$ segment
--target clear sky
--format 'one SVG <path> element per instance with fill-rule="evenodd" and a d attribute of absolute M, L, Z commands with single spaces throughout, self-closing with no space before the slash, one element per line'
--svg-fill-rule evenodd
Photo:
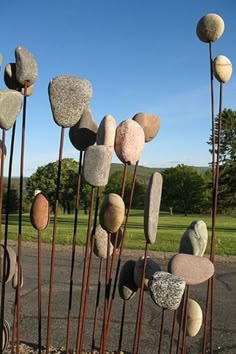
<path fill-rule="evenodd" d="M 38 63 L 39 75 L 33 96 L 28 99 L 25 160 L 25 175 L 30 176 L 38 166 L 58 159 L 60 129 L 53 121 L 48 96 L 48 83 L 54 76 L 66 74 L 84 77 L 93 84 L 93 95 L 91 103 L 94 118 L 98 124 L 106 114 L 112 114 L 118 124 L 123 120 L 132 118 L 138 111 L 160 115 L 161 128 L 157 137 L 145 146 L 140 164 L 152 167 L 165 167 L 174 166 L 180 163 L 206 167 L 210 159 L 207 142 L 210 132 L 211 115 L 210 111 L 209 62 L 208 45 L 199 41 L 196 35 L 196 26 L 199 19 L 209 13 L 219 13 L 225 21 L 225 31 L 221 38 L 213 44 L 213 56 L 225 55 L 236 64 L 236 2 L 232 0 L 178 0 L 145 0 L 42 0 L 38 1 L 26 0 L 19 1 L 14 0 L 10 3 L 5 1 L 1 4 L 0 25 L 1 40 L 0 48 L 3 58 L 0 87 L 5 88 L 3 73 L 6 64 L 15 61 L 14 50 L 19 45 L 23 46 L 33 53 Z M 236 110 L 236 81 L 234 73 L 231 81 L 224 86 L 224 107 Z M 18 118 L 16 148 L 13 175 L 19 175 L 19 163 L 21 120 L 21 113 Z M 63 156 L 78 159 L 78 153 L 69 142 L 67 129 Z M 7 132 L 7 147 L 9 152 L 11 132 Z M 218 85 L 216 85 L 216 113 L 218 110 Z M 114 163 L 118 161 L 114 155 Z M 7 174 L 7 158 L 5 174 Z"/>

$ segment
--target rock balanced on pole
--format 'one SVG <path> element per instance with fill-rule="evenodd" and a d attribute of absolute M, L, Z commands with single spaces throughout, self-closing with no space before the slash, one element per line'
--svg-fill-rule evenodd
<path fill-rule="evenodd" d="M 219 39 L 222 35 L 224 31 L 225 26 L 222 17 L 217 14 L 207 14 L 200 19 L 197 25 L 196 31 L 198 38 L 202 41 L 207 43 L 212 42 L 214 42 Z"/>
<path fill-rule="evenodd" d="M 17 81 L 16 76 L 16 63 L 9 63 L 5 66 L 4 75 L 4 79 L 6 86 L 10 89 L 12 89 L 20 92 L 25 95 L 24 88 L 21 83 Z M 29 86 L 28 85 L 26 95 L 27 97 L 32 95 L 34 90 L 34 84 L 33 84 Z"/>
<path fill-rule="evenodd" d="M 206 225 L 204 221 L 200 220 L 198 221 L 193 221 L 190 225 L 186 230 L 182 236 L 180 243 L 179 253 L 183 253 L 190 254 L 197 256 L 203 256 L 207 246 L 208 236 L 207 226 Z"/>
<path fill-rule="evenodd" d="M 96 139 L 97 145 L 104 145 L 113 147 L 114 145 L 115 136 L 116 132 L 116 122 L 112 115 L 106 115 L 102 120 L 99 126 L 97 133 L 97 141 Z"/>
<path fill-rule="evenodd" d="M 231 78 L 233 70 L 231 61 L 225 56 L 221 55 L 220 55 L 216 57 L 213 62 L 213 70 L 215 78 L 221 83 L 225 83 L 229 81 Z"/>
<path fill-rule="evenodd" d="M 18 92 L 14 90 L 6 89 L 4 90 L 0 90 L 0 128 L 7 130 L 9 130 L 14 124 L 16 120 L 16 119 L 20 112 L 22 107 L 22 95 Z"/>

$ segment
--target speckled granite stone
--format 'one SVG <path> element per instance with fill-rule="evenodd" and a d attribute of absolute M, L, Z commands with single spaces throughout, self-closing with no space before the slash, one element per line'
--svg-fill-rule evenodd
<path fill-rule="evenodd" d="M 133 118 L 133 120 L 137 122 L 143 128 L 145 136 L 145 142 L 149 142 L 154 139 L 158 132 L 160 128 L 160 119 L 158 116 L 150 114 L 144 113 L 137 113 Z"/>
<path fill-rule="evenodd" d="M 224 22 L 222 18 L 217 14 L 207 14 L 200 19 L 197 25 L 197 27 L 196 32 L 199 39 L 204 42 L 213 42 L 220 38 L 224 31 Z"/>
<path fill-rule="evenodd" d="M 27 81 L 29 86 L 33 85 L 36 81 L 38 76 L 38 67 L 35 59 L 32 53 L 30 52 L 25 48 L 19 46 L 15 49 L 16 69 L 16 78 L 18 82 L 22 85 Z"/>
<path fill-rule="evenodd" d="M 118 287 L 120 297 L 124 300 L 129 300 L 134 297 L 138 289 L 137 285 L 134 281 L 134 270 L 136 262 L 133 260 L 127 260 L 129 261 L 125 262 L 120 271 Z"/>
<path fill-rule="evenodd" d="M 183 235 L 181 239 L 179 253 L 183 253 L 190 254 L 198 256 L 203 256 L 207 245 L 208 238 L 208 234 L 207 227 L 204 221 L 200 220 L 198 221 L 193 221 L 189 227 L 186 230 Z"/>
<path fill-rule="evenodd" d="M 114 233 L 119 230 L 119 229 L 122 224 L 124 218 L 125 212 L 125 205 L 123 199 L 118 195 L 114 193 L 110 193 L 106 195 L 105 195 L 100 209 L 99 218 L 101 226 L 108 232 L 113 233 Z"/>
<path fill-rule="evenodd" d="M 10 90 L 6 89 L 7 90 L 0 90 L 0 128 L 7 130 L 11 128 L 13 125 L 17 117 L 21 110 L 22 104 L 22 97 L 20 93 L 14 90 Z"/>
<path fill-rule="evenodd" d="M 231 61 L 225 56 L 221 55 L 220 55 L 216 57 L 213 62 L 213 69 L 214 75 L 219 82 L 225 83 L 229 81 L 231 79 L 232 73 L 233 70 Z"/>
<path fill-rule="evenodd" d="M 99 126 L 97 133 L 97 145 L 105 145 L 109 146 L 114 147 L 114 143 L 116 130 L 116 122 L 114 118 L 110 115 L 106 115 L 102 120 Z"/>

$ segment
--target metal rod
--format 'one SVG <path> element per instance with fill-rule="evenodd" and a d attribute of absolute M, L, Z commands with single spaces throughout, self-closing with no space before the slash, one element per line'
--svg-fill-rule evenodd
<path fill-rule="evenodd" d="M 92 217 L 94 201 L 95 187 L 91 187 L 90 205 L 89 209 L 89 213 L 87 230 L 87 234 L 85 251 L 83 269 L 82 281 L 81 290 L 80 305 L 78 323 L 77 337 L 76 344 L 76 354 L 78 354 L 81 334 L 81 327 L 83 312 L 84 303 L 85 299 L 85 283 L 87 271 L 88 255 L 90 239 L 90 233 L 92 222 Z"/>
<path fill-rule="evenodd" d="M 163 339 L 164 333 L 164 327 L 165 317 L 166 309 L 162 309 L 162 314 L 161 327 L 160 331 L 159 344 L 158 354 L 161 354 L 162 348 Z"/>
<path fill-rule="evenodd" d="M 92 354 L 95 350 L 95 338 L 97 326 L 97 323 L 98 311 L 100 299 L 101 284 L 102 274 L 103 258 L 100 258 L 99 272 L 98 279 L 97 291 L 96 300 L 96 304 L 94 316 L 93 332 L 92 337 Z"/>
<path fill-rule="evenodd" d="M 74 280 L 74 273 L 75 253 L 76 249 L 77 233 L 77 229 L 78 215 L 80 204 L 80 193 L 81 177 L 82 165 L 83 151 L 80 151 L 79 162 L 79 166 L 77 180 L 77 187 L 76 200 L 74 216 L 74 229 L 72 243 L 72 250 L 71 263 L 70 278 L 69 299 L 68 309 L 67 324 L 66 348 L 66 353 L 68 354 L 69 352 L 70 337 L 71 331 L 71 321 L 72 313 L 71 315 L 72 303 L 73 290 Z"/>
<path fill-rule="evenodd" d="M 184 354 L 187 346 L 186 338 L 187 322 L 188 305 L 188 302 L 190 290 L 190 286 L 188 284 L 186 287 L 186 296 L 184 312 L 183 326 L 183 330 L 182 345 L 182 354 Z"/>
<path fill-rule="evenodd" d="M 180 314 L 180 318 L 179 327 L 177 343 L 176 350 L 176 354 L 180 353 L 179 352 L 180 343 L 181 333 L 183 328 L 184 314 L 186 299 L 187 291 L 187 287 L 186 285 L 184 295 L 183 297 L 181 309 Z"/>
<path fill-rule="evenodd" d="M 176 323 L 177 315 L 177 310 L 175 310 L 173 316 L 172 329 L 171 336 L 170 347 L 169 354 L 172 354 L 172 350 L 174 341 L 174 336 Z"/>
<path fill-rule="evenodd" d="M 59 199 L 60 181 L 61 177 L 62 157 L 63 153 L 64 137 L 65 128 L 63 126 L 61 129 L 60 144 L 59 149 L 58 170 L 57 177 L 56 192 L 54 208 L 54 212 L 53 233 L 52 242 L 51 255 L 50 276 L 49 293 L 48 308 L 47 329 L 47 330 L 46 353 L 49 354 L 50 341 L 51 333 L 51 321 L 52 299 L 53 286 L 54 276 L 54 269 L 55 247 L 56 243 L 57 227 L 58 209 L 59 205 Z"/>
<path fill-rule="evenodd" d="M 123 301 L 122 313 L 121 324 L 120 329 L 119 344 L 117 353 L 119 354 L 122 348 L 123 332 L 124 326 L 124 322 L 126 310 L 126 302 L 124 299 Z"/>
<path fill-rule="evenodd" d="M 210 327 L 210 353 L 213 354 L 214 344 L 214 311 L 214 275 L 211 279 L 210 285 L 211 287 L 211 310 Z"/>
<path fill-rule="evenodd" d="M 16 289 L 15 296 L 14 306 L 13 313 L 13 318 L 12 333 L 11 350 L 11 354 L 14 354 L 15 344 L 15 339 L 16 323 L 16 313 L 17 309 L 16 311 L 17 305 L 17 291 Z"/>
<path fill-rule="evenodd" d="M 212 45 L 211 41 L 210 43 L 209 41 L 209 49 L 210 69 L 210 82 L 211 102 L 211 112 L 212 132 L 212 185 L 214 189 L 215 181 L 215 121 L 214 102 L 214 84 L 213 65 Z"/>
<path fill-rule="evenodd" d="M 41 231 L 38 231 L 38 353 L 41 354 L 42 344 L 42 292 L 41 288 L 42 282 L 42 260 L 41 253 L 42 255 L 41 248 Z"/>

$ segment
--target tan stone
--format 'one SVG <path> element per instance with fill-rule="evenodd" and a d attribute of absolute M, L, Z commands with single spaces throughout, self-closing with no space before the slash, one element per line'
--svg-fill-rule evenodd
<path fill-rule="evenodd" d="M 108 232 L 110 233 L 114 233 L 119 230 L 120 227 L 123 221 L 125 213 L 125 207 L 123 199 L 118 195 L 114 193 L 110 193 L 110 194 L 105 195 L 103 202 L 100 209 L 99 218 L 101 226 Z"/>
<path fill-rule="evenodd" d="M 225 83 L 231 79 L 232 73 L 233 70 L 231 61 L 225 56 L 221 55 L 219 55 L 214 59 L 213 66 L 214 75 L 219 82 Z"/>
<path fill-rule="evenodd" d="M 160 118 L 156 115 L 149 114 L 145 113 L 137 113 L 133 118 L 133 120 L 137 122 L 143 128 L 145 136 L 145 142 L 148 142 L 154 139 L 158 132 L 160 128 Z"/>
<path fill-rule="evenodd" d="M 10 281 L 13 277 L 15 273 L 16 261 L 16 254 L 14 250 L 10 247 L 8 246 L 6 250 L 6 263 L 5 274 L 5 278 L 4 278 L 3 277 L 4 251 L 4 246 L 5 245 L 1 244 L 0 249 L 0 282 L 3 282 L 3 278 L 4 279 L 6 283 Z"/>
<path fill-rule="evenodd" d="M 206 14 L 208 15 L 202 17 L 198 22 L 196 32 L 199 39 L 204 42 L 213 42 L 220 38 L 224 31 L 224 22 L 220 15 L 214 14 Z"/>
<path fill-rule="evenodd" d="M 192 299 L 188 299 L 187 318 L 186 336 L 192 337 L 196 336 L 200 330 L 200 329 L 202 325 L 203 316 L 202 311 L 200 306 L 196 301 Z"/>
<path fill-rule="evenodd" d="M 47 199 L 44 195 L 44 194 L 40 192 L 35 197 L 31 207 L 30 216 L 31 222 L 34 228 L 38 230 L 39 231 L 43 230 L 48 226 L 49 222 L 50 214 L 50 210 L 49 203 Z"/>
<path fill-rule="evenodd" d="M 95 234 L 96 235 L 91 237 L 95 237 L 94 248 L 94 254 L 98 257 L 105 259 L 107 258 L 108 237 L 108 235 L 107 231 L 102 228 L 100 224 L 96 227 Z M 109 255 L 111 256 L 113 252 L 113 248 L 114 249 L 112 244 L 110 241 L 109 246 Z"/>
<path fill-rule="evenodd" d="M 147 259 L 145 275 L 144 284 L 144 289 L 147 290 L 148 290 L 148 283 L 149 281 L 152 277 L 154 273 L 161 270 L 160 265 L 148 256 Z M 143 271 L 144 265 L 144 257 L 140 257 L 136 263 L 134 271 L 134 280 L 136 284 L 141 289 Z"/>
<path fill-rule="evenodd" d="M 109 146 L 114 147 L 114 143 L 116 130 L 116 122 L 114 118 L 110 115 L 106 115 L 102 120 L 99 126 L 97 133 L 97 145 L 105 145 Z"/>

